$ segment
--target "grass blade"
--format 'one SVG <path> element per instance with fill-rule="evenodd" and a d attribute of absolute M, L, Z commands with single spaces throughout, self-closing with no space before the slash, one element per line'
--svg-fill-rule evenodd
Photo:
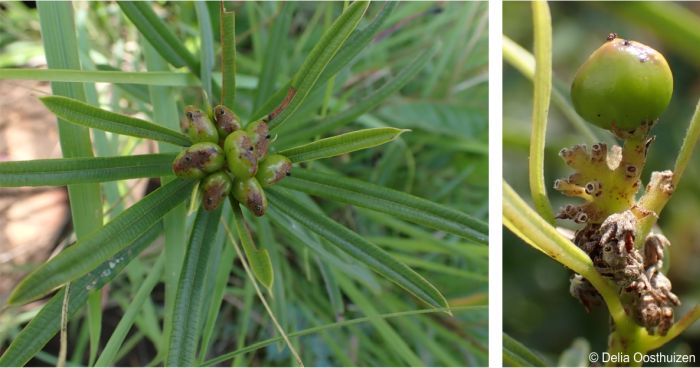
<path fill-rule="evenodd" d="M 224 11 L 222 2 L 220 30 L 222 50 L 222 90 L 221 103 L 233 110 L 234 106 L 236 91 L 236 80 L 235 76 L 236 70 L 236 55 L 235 32 L 235 12 Z"/>
<path fill-rule="evenodd" d="M 460 312 L 471 312 L 480 313 L 488 309 L 486 306 L 462 306 L 464 307 L 442 308 L 437 308 L 414 310 L 383 314 L 377 316 L 377 318 L 385 319 L 390 319 L 436 313 L 442 313 L 450 311 L 457 313 Z M 273 344 L 281 340 L 283 337 L 276 337 L 265 340 L 256 342 L 238 350 L 222 355 L 207 361 L 203 362 L 202 366 L 213 366 L 243 354 L 257 350 Z M 287 335 L 291 338 L 305 336 L 337 328 L 348 327 L 363 323 L 370 322 L 370 317 L 361 317 L 353 319 L 341 321 L 293 332 Z"/>
<path fill-rule="evenodd" d="M 324 198 L 350 204 L 388 214 L 394 217 L 435 229 L 445 231 L 484 244 L 488 244 L 488 224 L 454 209 L 405 193 L 359 180 L 300 169 L 294 169 L 293 175 L 280 182 L 281 186 Z"/>
<path fill-rule="evenodd" d="M 94 365 L 99 367 L 115 365 L 118 351 L 123 344 L 129 331 L 134 323 L 144 304 L 161 277 L 165 262 L 165 255 L 161 254 L 156 262 L 149 271 L 148 275 L 139 287 L 137 292 L 134 296 L 129 305 L 106 344 L 101 354 Z"/>
<path fill-rule="evenodd" d="M 312 90 L 322 72 L 350 35 L 354 31 L 370 3 L 358 0 L 348 7 L 324 34 L 319 42 L 312 50 L 291 82 L 287 95 L 280 105 L 268 117 L 271 129 L 278 127 L 291 117 Z"/>
<path fill-rule="evenodd" d="M 419 299 L 432 306 L 441 307 L 447 307 L 447 302 L 440 292 L 428 281 L 404 264 L 398 261 L 379 247 L 343 226 L 323 215 L 316 213 L 300 203 L 293 197 L 272 186 L 268 191 L 268 195 L 271 205 L 327 240 L 337 247 L 403 288 L 408 291 Z"/>
<path fill-rule="evenodd" d="M 41 186 L 58 186 L 82 183 L 94 183 L 137 178 L 145 178 L 172 175 L 172 163 L 176 154 L 149 154 L 130 156 L 51 159 L 4 162 L 0 163 L 0 187 Z"/>
<path fill-rule="evenodd" d="M 336 136 L 318 140 L 311 143 L 282 151 L 279 153 L 286 156 L 293 162 L 303 162 L 332 157 L 377 146 L 390 142 L 398 138 L 401 134 L 410 130 L 391 128 L 371 128 L 352 132 Z"/>
<path fill-rule="evenodd" d="M 175 303 L 172 332 L 169 338 L 169 346 L 166 366 L 193 366 L 195 359 L 195 352 L 197 348 L 201 327 L 200 319 L 203 308 L 202 299 L 205 288 L 204 282 L 206 278 L 211 247 L 217 232 L 221 210 L 210 212 L 200 208 L 192 228 L 183 266 L 181 271 Z"/>
<path fill-rule="evenodd" d="M 120 134 L 166 142 L 182 146 L 188 146 L 192 143 L 189 137 L 181 133 L 147 121 L 112 112 L 98 108 L 74 99 L 58 96 L 48 96 L 40 98 L 46 107 L 59 117 L 74 124 L 80 125 Z"/>
<path fill-rule="evenodd" d="M 157 15 L 149 2 L 131 1 L 119 1 L 117 3 L 125 14 L 137 28 L 140 32 L 158 52 L 162 57 L 175 67 L 180 67 L 187 66 L 191 71 L 195 72 L 200 69 L 195 58 L 185 47 L 182 41 L 177 38 Z"/>
<path fill-rule="evenodd" d="M 59 330 L 61 309 L 64 293 L 63 288 L 48 301 L 41 310 L 14 339 L 0 358 L 0 366 L 7 367 L 24 365 L 48 343 L 56 334 Z M 83 307 L 90 293 L 101 288 L 116 277 L 127 264 L 153 242 L 162 231 L 162 225 L 158 223 L 123 250 L 84 276 L 72 282 L 69 294 L 68 316 L 72 316 Z"/>
<path fill-rule="evenodd" d="M 42 296 L 59 286 L 83 275 L 124 249 L 177 205 L 188 198 L 194 185 L 192 181 L 177 179 L 158 189 L 116 217 L 101 229 L 90 234 L 29 274 L 20 283 L 13 291 L 8 300 L 9 304 L 23 304 Z"/>
<path fill-rule="evenodd" d="M 404 364 L 414 367 L 426 366 L 426 363 L 422 361 L 408 345 L 407 343 L 386 320 L 379 318 L 380 313 L 374 303 L 377 303 L 364 294 L 349 280 L 342 275 L 338 280 L 341 287 L 348 297 L 359 310 L 364 314 L 368 316 L 370 322 L 384 341 L 388 347 L 387 351 L 393 351 L 395 355 L 401 359 Z"/>
<path fill-rule="evenodd" d="M 504 366 L 523 367 L 540 367 L 547 366 L 537 355 L 521 343 L 504 333 L 503 336 L 503 362 Z"/>

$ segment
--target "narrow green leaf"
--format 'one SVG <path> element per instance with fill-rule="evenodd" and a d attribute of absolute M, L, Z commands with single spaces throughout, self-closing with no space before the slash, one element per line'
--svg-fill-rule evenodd
<path fill-rule="evenodd" d="M 257 249 L 247 228 L 240 208 L 240 204 L 231 196 L 230 203 L 233 209 L 233 217 L 240 241 L 243 247 L 246 258 L 255 276 L 268 290 L 272 287 L 274 279 L 274 274 L 269 253 L 265 248 Z"/>
<path fill-rule="evenodd" d="M 133 97 L 143 102 L 148 103 L 150 99 L 149 98 L 148 88 L 142 85 L 142 83 L 137 84 L 133 83 L 115 83 L 116 87 L 120 88 L 124 91 L 129 94 Z M 107 64 L 99 64 L 94 66 L 100 71 L 104 71 L 114 73 L 115 77 L 120 78 L 125 73 L 117 68 L 111 66 Z M 166 72 L 166 77 L 169 78 L 174 75 L 174 73 Z M 140 80 L 142 76 L 137 76 L 137 79 Z M 95 82 L 94 78 L 91 81 Z M 143 71 L 139 73 L 144 74 Z M 187 73 L 185 76 L 189 76 Z"/>
<path fill-rule="evenodd" d="M 73 4 L 69 2 L 41 2 L 37 4 L 40 19 L 42 39 L 47 62 L 49 69 L 55 68 L 80 70 L 81 67 L 73 13 Z M 68 190 L 71 207 L 72 221 L 78 240 L 101 226 L 103 222 L 102 211 L 102 194 L 98 184 L 77 184 L 68 186 Z M 64 157 L 93 157 L 93 149 L 89 129 L 68 123 L 59 117 L 58 126 L 61 149 Z M 86 100 L 85 85 L 78 83 L 51 83 L 52 90 L 55 95 L 65 96 L 79 100 Z"/>
<path fill-rule="evenodd" d="M 210 98 L 215 98 L 219 96 L 212 96 L 212 70 L 214 66 L 214 45 L 211 20 L 209 12 L 206 3 L 198 0 L 194 5 L 199 26 L 201 43 L 200 58 L 200 64 L 199 77 L 202 82 L 202 86 L 204 90 Z"/>
<path fill-rule="evenodd" d="M 218 265 L 213 281 L 214 285 L 209 299 L 211 302 L 207 311 L 203 330 L 199 355 L 198 362 L 203 361 L 207 356 L 214 334 L 218 329 L 216 328 L 220 310 L 222 305 L 225 289 L 228 283 L 231 272 L 234 266 L 235 254 L 234 248 L 225 243 L 223 246 L 221 254 L 218 257 Z M 221 221 L 226 221 L 223 217 Z"/>
<path fill-rule="evenodd" d="M 371 128 L 343 134 L 336 136 L 318 140 L 304 145 L 282 151 L 281 154 L 288 157 L 292 162 L 302 162 L 337 156 L 348 153 L 381 145 L 394 140 L 407 130 L 392 128 Z"/>
<path fill-rule="evenodd" d="M 378 106 L 386 99 L 404 86 L 420 72 L 430 60 L 438 48 L 432 48 L 427 50 L 417 57 L 405 67 L 393 78 L 351 107 L 337 114 L 325 118 L 304 129 L 298 129 L 290 131 L 285 131 L 285 134 L 280 136 L 279 143 L 281 146 L 285 146 L 287 142 L 292 142 L 303 139 L 320 135 L 351 122 L 363 114 L 372 110 Z"/>
<path fill-rule="evenodd" d="M 57 294 L 53 296 L 39 312 L 12 341 L 10 345 L 0 358 L 0 366 L 7 367 L 24 365 L 52 339 L 59 332 L 61 310 L 65 289 L 61 289 Z M 116 277 L 126 265 L 152 243 L 158 235 L 163 231 L 162 223 L 157 223 L 125 249 L 118 253 L 84 276 L 72 282 L 69 292 L 69 301 L 68 312 L 69 316 L 73 316 L 84 307 L 90 293 L 101 288 Z"/>
<path fill-rule="evenodd" d="M 294 5 L 293 1 L 280 3 L 281 8 L 279 14 L 274 22 L 266 43 L 266 47 L 261 69 L 259 76 L 259 82 L 253 106 L 255 110 L 260 107 L 273 92 L 275 87 L 275 83 L 279 73 L 277 72 L 280 60 L 285 57 L 285 48 L 289 32 Z"/>
<path fill-rule="evenodd" d="M 287 95 L 280 105 L 270 116 L 270 128 L 274 129 L 284 123 L 301 105 L 313 88 L 322 72 L 350 35 L 354 31 L 369 5 L 367 1 L 357 1 L 348 7 L 336 20 L 333 24 L 324 34 L 319 42 L 312 50 L 291 82 Z"/>
<path fill-rule="evenodd" d="M 165 283 L 165 294 L 163 326 L 162 336 L 169 336 L 172 325 L 172 318 L 179 274 L 183 262 L 187 241 L 186 223 L 187 207 L 185 203 L 181 203 L 163 217 L 165 241 L 164 248 L 166 260 L 163 282 Z M 150 100 L 153 110 L 153 120 L 165 123 L 165 127 L 176 130 L 180 128 L 177 100 L 174 88 L 161 86 L 149 86 Z M 168 70 L 169 67 L 167 63 L 148 42 L 142 40 L 144 54 L 147 70 L 152 71 L 159 71 Z M 172 144 L 160 142 L 158 144 L 160 152 L 179 152 L 181 148 Z M 159 357 L 167 356 L 167 339 L 161 338 L 157 347 Z M 161 178 L 161 184 L 164 185 L 176 177 L 169 175 Z"/>
<path fill-rule="evenodd" d="M 344 276 L 339 276 L 338 280 L 343 290 L 353 303 L 363 314 L 368 316 L 371 323 L 386 345 L 388 350 L 401 359 L 404 364 L 414 367 L 426 366 L 427 364 L 418 357 L 409 346 L 405 340 L 405 337 L 400 336 L 394 328 L 385 320 L 379 317 L 380 314 L 376 307 L 377 302 L 371 299 L 360 291 L 353 283 Z"/>
<path fill-rule="evenodd" d="M 319 84 L 324 82 L 333 76 L 349 63 L 362 51 L 366 49 L 384 22 L 399 3 L 398 1 L 389 1 L 382 4 L 383 8 L 367 26 L 360 30 L 355 30 L 348 38 L 341 49 L 336 54 L 328 65 L 324 70 L 319 78 Z"/>
<path fill-rule="evenodd" d="M 459 211 L 412 195 L 359 180 L 296 168 L 292 172 L 292 176 L 284 179 L 279 185 L 313 195 L 378 211 L 408 221 L 431 228 L 448 232 L 484 244 L 488 244 L 488 224 Z"/>
<path fill-rule="evenodd" d="M 221 206 L 218 210 L 210 212 L 200 208 L 195 219 L 189 241 L 178 285 L 175 303 L 172 332 L 169 338 L 169 348 L 165 366 L 193 366 L 195 359 L 195 354 L 201 329 L 201 313 L 204 307 L 202 301 L 204 291 L 206 287 L 204 283 L 207 273 L 207 268 L 210 261 L 210 251 L 217 232 L 221 211 Z"/>
<path fill-rule="evenodd" d="M 125 14 L 162 57 L 175 67 L 179 67 L 188 66 L 190 70 L 194 72 L 200 70 L 195 58 L 185 47 L 183 42 L 176 37 L 162 20 L 157 15 L 149 2 L 131 1 L 119 1 L 117 3 Z"/>
<path fill-rule="evenodd" d="M 316 85 L 321 85 L 337 73 L 365 48 L 373 38 L 398 2 L 393 1 L 386 3 L 380 12 L 369 25 L 360 30 L 356 30 L 352 33 L 343 46 L 334 57 L 318 79 Z M 273 95 L 268 98 L 252 115 L 250 121 L 254 121 L 260 119 L 274 108 L 285 96 L 291 84 L 292 81 L 288 82 Z"/>
<path fill-rule="evenodd" d="M 537 355 L 521 343 L 504 333 L 503 336 L 503 362 L 504 366 L 538 367 L 547 366 Z"/>
<path fill-rule="evenodd" d="M 46 107 L 59 117 L 74 124 L 95 128 L 120 134 L 166 142 L 182 146 L 188 146 L 192 143 L 189 137 L 181 133 L 147 121 L 112 112 L 98 108 L 74 99 L 58 96 L 48 96 L 40 98 Z"/>
<path fill-rule="evenodd" d="M 230 109 L 234 109 L 234 105 L 236 92 L 236 55 L 235 32 L 235 12 L 223 11 L 221 14 L 220 30 L 222 50 L 222 90 L 221 103 Z"/>
<path fill-rule="evenodd" d="M 72 158 L 0 162 L 0 187 L 39 186 L 58 186 L 82 183 L 93 183 L 138 178 L 147 178 L 168 175 L 172 175 L 172 163 L 176 154 L 153 154 L 129 156 Z"/>
<path fill-rule="evenodd" d="M 94 82 L 113 83 L 122 87 L 144 85 L 176 86 L 178 87 L 199 86 L 198 80 L 189 73 L 164 71 L 160 72 L 130 72 L 119 70 L 108 65 L 97 65 L 98 71 L 73 70 L 65 69 L 30 69 L 16 68 L 0 69 L 0 80 L 31 80 L 57 82 Z M 146 97 L 143 90 L 133 91 L 136 97 Z"/>
<path fill-rule="evenodd" d="M 166 259 L 165 254 L 161 254 L 156 262 L 149 271 L 147 276 L 140 285 L 137 291 L 116 327 L 109 338 L 101 354 L 94 365 L 100 367 L 107 366 L 113 366 L 116 362 L 116 356 L 120 347 L 122 346 L 127 334 L 133 325 L 144 304 L 154 288 L 160 280 Z"/>
<path fill-rule="evenodd" d="M 391 313 L 378 315 L 376 318 L 386 319 L 403 318 L 409 316 L 414 316 L 437 313 L 441 313 L 449 311 L 456 312 L 462 312 L 459 314 L 466 314 L 466 312 L 477 313 L 483 313 L 489 308 L 485 306 L 458 306 L 450 309 L 442 308 L 435 308 Z M 354 319 L 344 320 L 293 332 L 288 335 L 291 338 L 299 337 L 317 333 L 321 334 L 333 329 L 353 326 L 362 323 L 370 322 L 371 317 L 360 317 Z M 282 340 L 282 337 L 275 337 L 265 340 L 256 342 L 245 347 L 209 360 L 202 363 L 202 366 L 213 366 L 246 353 L 255 351 Z"/>
<path fill-rule="evenodd" d="M 544 1 L 532 1 L 533 19 L 535 65 L 532 122 L 532 130 L 530 139 L 529 162 L 529 184 L 533 202 L 537 212 L 551 224 L 554 224 L 554 216 L 547 192 L 544 176 L 544 153 L 547 123 L 552 86 L 552 32 L 551 17 L 548 4 Z"/>
<path fill-rule="evenodd" d="M 270 204 L 288 216 L 298 221 L 304 226 L 324 238 L 337 247 L 373 269 L 380 274 L 408 291 L 419 299 L 430 305 L 438 307 L 447 307 L 447 302 L 442 294 L 428 281 L 404 264 L 398 261 L 385 251 L 357 234 L 327 217 L 310 210 L 305 206 L 299 203 L 295 198 L 279 189 L 272 187 L 267 191 Z"/>
<path fill-rule="evenodd" d="M 8 300 L 9 304 L 23 304 L 42 296 L 59 286 L 76 279 L 93 269 L 125 248 L 157 222 L 174 207 L 188 198 L 194 185 L 193 181 L 177 179 L 171 182 L 153 192 L 131 207 L 120 214 L 98 231 L 93 232 L 35 270 L 23 279 L 13 291 Z"/>

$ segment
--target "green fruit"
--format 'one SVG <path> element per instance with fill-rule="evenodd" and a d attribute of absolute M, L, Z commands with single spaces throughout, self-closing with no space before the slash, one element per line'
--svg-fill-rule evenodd
<path fill-rule="evenodd" d="M 185 149 L 178 154 L 175 159 L 172 166 L 174 172 L 176 176 L 188 178 L 201 178 L 206 174 L 220 170 L 224 165 L 225 159 L 223 150 L 216 144 L 207 142 L 205 143 L 197 143 Z"/>
<path fill-rule="evenodd" d="M 236 178 L 246 179 L 255 176 L 257 169 L 257 157 L 255 156 L 253 143 L 245 131 L 239 130 L 230 134 L 226 139 L 224 143 L 224 149 L 229 169 Z"/>
<path fill-rule="evenodd" d="M 258 171 L 256 177 L 260 184 L 264 187 L 270 186 L 280 181 L 290 174 L 292 163 L 287 157 L 278 154 L 274 154 L 269 156 L 259 164 Z"/>
<path fill-rule="evenodd" d="M 205 210 L 211 211 L 217 209 L 223 202 L 229 194 L 232 186 L 232 182 L 228 174 L 222 171 L 219 171 L 208 176 L 203 180 L 201 186 L 203 194 L 203 206 Z"/>
<path fill-rule="evenodd" d="M 218 143 L 219 137 L 216 127 L 213 122 L 209 119 L 208 115 L 200 110 L 192 106 L 187 106 L 185 109 L 185 114 L 188 124 L 188 133 L 193 142 L 197 143 L 200 142 L 207 142 Z"/>
<path fill-rule="evenodd" d="M 644 123 L 652 124 L 666 108 L 670 101 L 673 88 L 673 76 L 664 56 L 650 47 L 637 42 L 616 38 L 616 34 L 611 34 L 606 42 L 590 56 L 577 72 L 571 88 L 571 95 L 575 109 L 586 120 L 602 128 L 615 131 L 632 131 Z"/>
<path fill-rule="evenodd" d="M 267 200 L 263 189 L 259 183 L 255 178 L 250 178 L 246 179 L 236 179 L 233 184 L 232 193 L 236 200 L 248 208 L 251 212 L 257 216 L 263 216 L 267 207 Z"/>
<path fill-rule="evenodd" d="M 221 105 L 217 105 L 213 110 L 214 114 L 214 118 L 216 123 L 216 127 L 220 137 L 223 139 L 233 132 L 241 129 L 240 120 L 238 116 L 231 110 L 225 106 Z"/>
<path fill-rule="evenodd" d="M 268 126 L 264 121 L 260 120 L 249 124 L 246 128 L 246 130 L 251 138 L 252 141 L 255 148 L 255 153 L 257 158 L 260 159 L 264 158 L 267 154 L 269 145 L 270 136 Z"/>

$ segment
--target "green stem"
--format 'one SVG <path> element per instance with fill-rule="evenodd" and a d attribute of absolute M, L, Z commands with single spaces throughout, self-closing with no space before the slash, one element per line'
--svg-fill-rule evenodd
<path fill-rule="evenodd" d="M 541 251 L 560 263 L 589 280 L 602 296 L 615 323 L 618 327 L 624 329 L 633 323 L 625 313 L 614 285 L 598 273 L 588 255 L 558 232 L 552 225 L 548 223 L 525 203 L 522 198 L 504 181 L 503 200 L 503 222 L 510 230 L 536 249 Z"/>
<path fill-rule="evenodd" d="M 532 126 L 530 145 L 529 172 L 529 182 L 533 201 L 538 213 L 551 224 L 554 223 L 554 215 L 547 194 L 544 177 L 544 152 L 547 120 L 552 86 L 552 73 L 551 69 L 552 59 L 552 37 L 551 18 L 548 5 L 544 0 L 532 1 L 533 14 L 535 69 Z"/>
<path fill-rule="evenodd" d="M 700 136 L 700 102 L 699 100 L 687 131 L 676 161 L 674 169 L 673 185 L 675 188 L 678 184 L 692 155 L 695 146 Z"/>

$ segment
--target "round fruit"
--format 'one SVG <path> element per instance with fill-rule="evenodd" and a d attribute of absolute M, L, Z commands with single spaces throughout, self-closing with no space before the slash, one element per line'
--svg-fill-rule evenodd
<path fill-rule="evenodd" d="M 273 154 L 264 159 L 259 165 L 256 177 L 260 184 L 264 187 L 270 186 L 280 181 L 290 174 L 292 163 L 287 157 L 277 154 Z"/>
<path fill-rule="evenodd" d="M 268 203 L 263 189 L 255 178 L 250 178 L 246 179 L 235 179 L 232 190 L 232 194 L 236 200 L 248 208 L 255 216 L 263 216 L 266 210 Z"/>
<path fill-rule="evenodd" d="M 175 159 L 172 166 L 174 174 L 179 177 L 192 178 L 201 178 L 206 174 L 220 170 L 224 165 L 225 161 L 224 157 L 224 153 L 218 145 L 213 143 L 206 142 L 195 144 L 185 149 L 178 154 Z"/>
<path fill-rule="evenodd" d="M 207 114 L 198 109 L 193 106 L 187 106 L 185 109 L 185 115 L 188 122 L 188 133 L 193 142 L 207 142 L 218 143 L 219 137 L 217 130 L 213 122 L 209 118 Z"/>
<path fill-rule="evenodd" d="M 662 54 L 648 46 L 637 42 L 618 38 L 615 34 L 611 34 L 606 42 L 590 56 L 577 72 L 571 88 L 571 95 L 575 109 L 584 119 L 602 128 L 615 131 L 632 131 L 644 123 L 653 123 L 666 108 L 670 102 L 673 86 L 673 77 L 668 64 Z"/>
<path fill-rule="evenodd" d="M 230 109 L 223 105 L 217 105 L 213 110 L 216 123 L 217 130 L 221 139 L 225 139 L 228 135 L 234 131 L 241 129 L 240 120 L 236 114 Z"/>
<path fill-rule="evenodd" d="M 249 124 L 246 128 L 246 130 L 252 141 L 255 149 L 255 154 L 258 159 L 263 159 L 267 155 L 270 137 L 268 125 L 262 120 L 258 120 Z"/>
<path fill-rule="evenodd" d="M 224 145 L 224 149 L 229 169 L 234 176 L 242 179 L 249 178 L 255 175 L 257 171 L 257 158 L 254 152 L 254 146 L 251 139 L 245 131 L 241 130 L 237 130 L 227 136 Z"/>
<path fill-rule="evenodd" d="M 228 174 L 222 171 L 219 171 L 208 176 L 203 180 L 201 186 L 203 194 L 203 206 L 205 210 L 210 211 L 214 210 L 220 206 L 229 194 L 232 186 L 232 182 Z"/>

